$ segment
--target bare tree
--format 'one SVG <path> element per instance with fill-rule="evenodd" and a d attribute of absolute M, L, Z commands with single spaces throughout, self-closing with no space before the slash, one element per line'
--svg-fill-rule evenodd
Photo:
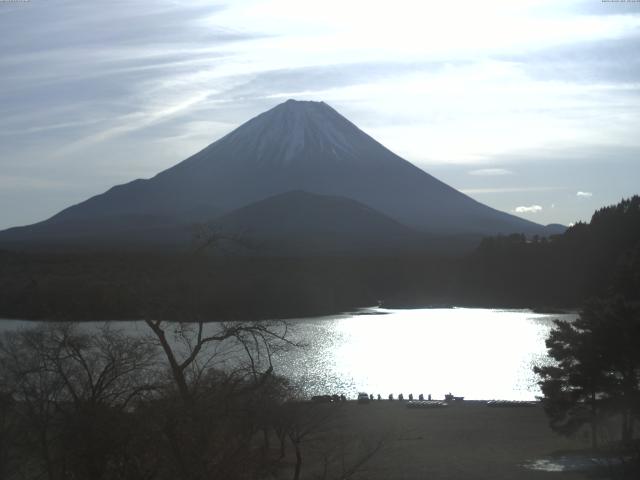
<path fill-rule="evenodd" d="M 181 477 L 191 479 L 205 478 L 214 475 L 224 478 L 240 477 L 239 468 L 248 468 L 253 465 L 251 449 L 254 435 L 262 429 L 263 435 L 262 461 L 266 459 L 271 418 L 272 404 L 279 401 L 279 390 L 283 383 L 273 373 L 273 354 L 294 344 L 289 338 L 289 325 L 285 322 L 229 322 L 209 324 L 202 321 L 173 323 L 156 320 L 145 320 L 166 356 L 169 372 L 182 407 L 168 407 L 163 432 Z"/>
<path fill-rule="evenodd" d="M 349 429 L 347 420 L 349 406 L 342 403 L 319 403 L 302 400 L 290 400 L 281 406 L 279 419 L 275 426 L 277 431 L 286 435 L 293 447 L 295 458 L 292 475 L 293 480 L 303 478 L 302 471 L 305 464 L 305 478 L 315 478 L 319 480 L 345 480 L 356 476 L 364 471 L 368 462 L 380 452 L 386 443 L 384 438 L 376 436 L 371 437 L 363 436 L 361 432 L 354 432 Z M 284 443 L 281 436 L 281 456 L 284 457 Z"/>
<path fill-rule="evenodd" d="M 16 452 L 16 444 L 21 435 L 20 429 L 16 422 L 16 408 L 15 401 L 12 395 L 6 392 L 0 390 L 0 478 L 10 478 L 17 469 Z"/>
<path fill-rule="evenodd" d="M 303 458 L 303 443 L 326 432 L 332 430 L 332 424 L 336 418 L 336 406 L 329 404 L 318 404 L 310 402 L 300 401 L 295 402 L 290 402 L 283 407 L 283 411 L 284 419 L 287 423 L 286 432 L 294 448 L 296 458 L 293 476 L 293 480 L 299 480 L 302 468 Z"/>
<path fill-rule="evenodd" d="M 163 351 L 170 368 L 171 375 L 179 394 L 185 405 L 190 405 L 204 372 L 214 364 L 215 360 L 235 363 L 237 370 L 241 367 L 256 382 L 273 372 L 273 353 L 297 345 L 289 337 L 290 326 L 285 321 L 225 322 L 208 324 L 202 321 L 170 323 L 159 320 L 145 319 L 145 323 L 149 326 Z M 220 352 L 226 353 L 226 357 L 220 358 Z"/>
<path fill-rule="evenodd" d="M 5 334 L 0 343 L 0 376 L 3 390 L 16 402 L 15 413 L 24 428 L 28 477 L 46 476 L 49 480 L 85 475 L 98 480 L 109 466 L 111 455 L 122 447 L 125 429 L 119 429 L 116 422 L 123 421 L 132 402 L 154 388 L 151 370 L 154 358 L 153 349 L 145 342 L 104 326 L 95 336 L 81 333 L 75 324 L 54 324 Z"/>

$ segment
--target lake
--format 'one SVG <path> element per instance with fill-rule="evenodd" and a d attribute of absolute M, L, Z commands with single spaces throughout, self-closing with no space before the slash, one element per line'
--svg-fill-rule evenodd
<path fill-rule="evenodd" d="M 470 399 L 534 400 L 540 393 L 531 367 L 548 363 L 544 342 L 555 318 L 570 320 L 575 318 L 574 314 L 540 314 L 525 310 L 472 309 L 466 308 L 392 310 L 374 308 L 347 314 L 292 320 L 294 339 L 305 343 L 307 347 L 282 353 L 274 359 L 275 371 L 301 384 L 306 395 L 343 393 L 352 398 L 360 391 L 382 395 L 384 399 L 391 393 L 417 396 L 421 393 L 439 399 L 449 392 Z M 114 326 L 135 334 L 147 332 L 144 322 L 114 322 Z M 38 323 L 13 320 L 0 320 L 0 331 L 22 328 Z M 102 323 L 83 323 L 83 328 L 93 329 Z"/>

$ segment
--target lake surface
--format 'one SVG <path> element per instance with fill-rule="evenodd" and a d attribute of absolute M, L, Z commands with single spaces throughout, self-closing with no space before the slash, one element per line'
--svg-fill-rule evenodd
<path fill-rule="evenodd" d="M 439 399 L 449 392 L 470 399 L 495 399 L 534 400 L 540 393 L 532 366 L 549 363 L 544 342 L 555 318 L 568 320 L 576 318 L 574 314 L 539 314 L 526 310 L 469 309 L 465 308 L 393 310 L 375 308 L 340 315 L 292 320 L 294 340 L 306 343 L 306 347 L 281 353 L 274 360 L 275 371 L 304 386 L 306 395 L 343 393 L 352 398 L 360 391 L 382 395 L 384 399 L 391 393 L 417 396 L 422 393 Z M 114 326 L 136 335 L 147 333 L 146 324 L 133 322 L 113 322 Z M 28 327 L 38 323 L 12 320 L 0 320 L 0 331 Z M 103 323 L 86 323 L 82 328 L 95 329 Z"/>

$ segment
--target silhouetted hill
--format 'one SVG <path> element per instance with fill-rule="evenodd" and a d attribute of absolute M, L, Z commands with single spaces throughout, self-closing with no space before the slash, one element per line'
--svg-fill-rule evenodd
<path fill-rule="evenodd" d="M 565 233 L 567 229 L 567 227 L 561 224 L 549 224 L 545 226 L 544 234 L 548 237 L 555 235 L 559 235 Z"/>
<path fill-rule="evenodd" d="M 402 249 L 406 252 L 423 248 L 425 243 L 425 235 L 409 228 L 356 201 L 342 197 L 320 195 L 299 191 L 293 191 L 274 196 L 238 209 L 216 220 L 216 227 L 225 232 L 238 235 L 243 240 L 247 240 L 257 247 L 255 252 L 266 254 L 355 254 L 362 255 Z"/>

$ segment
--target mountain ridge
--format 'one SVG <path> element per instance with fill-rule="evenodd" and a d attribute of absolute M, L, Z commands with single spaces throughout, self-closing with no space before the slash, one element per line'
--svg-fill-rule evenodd
<path fill-rule="evenodd" d="M 240 208 L 282 193 L 297 190 L 319 195 L 350 198 L 412 229 L 438 236 L 463 234 L 486 235 L 517 233 L 547 235 L 545 227 L 484 205 L 447 185 L 386 148 L 324 102 L 288 100 L 253 118 L 190 157 L 148 179 L 139 179 L 114 187 L 81 203 L 68 207 L 44 222 L 0 232 L 0 239 L 29 237 L 30 231 L 53 229 L 91 219 L 148 216 L 176 225 L 192 222 L 207 222 Z"/>

